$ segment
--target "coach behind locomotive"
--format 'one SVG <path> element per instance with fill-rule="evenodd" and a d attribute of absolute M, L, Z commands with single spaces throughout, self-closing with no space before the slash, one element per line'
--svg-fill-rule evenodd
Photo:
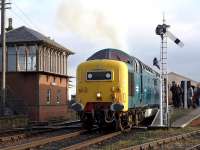
<path fill-rule="evenodd" d="M 130 129 L 133 125 L 137 125 L 147 117 L 153 115 L 159 106 L 160 92 L 160 75 L 155 71 L 143 63 L 138 59 L 127 54 L 119 50 L 113 49 L 105 49 L 97 52 L 89 58 L 86 62 L 82 63 L 78 66 L 77 73 L 76 100 L 76 102 L 72 104 L 72 108 L 79 112 L 82 121 L 85 127 L 90 128 L 95 124 L 101 127 L 108 127 L 113 126 L 117 129 L 125 130 Z"/>

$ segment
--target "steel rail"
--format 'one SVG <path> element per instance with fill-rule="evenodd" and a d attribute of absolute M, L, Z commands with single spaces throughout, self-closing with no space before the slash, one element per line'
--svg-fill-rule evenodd
<path fill-rule="evenodd" d="M 0 143 L 12 141 L 24 138 L 26 137 L 26 134 L 21 133 L 21 134 L 10 135 L 8 136 L 0 137 Z"/>
<path fill-rule="evenodd" d="M 121 134 L 121 131 L 117 131 L 119 132 L 116 132 L 104 135 L 99 137 L 84 141 L 80 143 L 72 145 L 68 147 L 63 148 L 60 150 L 75 150 L 82 149 L 91 145 L 101 142 L 116 136 Z"/>
<path fill-rule="evenodd" d="M 78 131 L 73 133 L 61 135 L 52 137 L 45 138 L 37 140 L 22 144 L 14 146 L 4 147 L 6 148 L 1 148 L 0 150 L 21 150 L 33 148 L 38 147 L 42 145 L 48 144 L 49 143 L 58 141 L 66 139 L 71 138 L 78 136 L 84 132 L 86 131 L 84 130 L 80 130 L 82 131 Z"/>
<path fill-rule="evenodd" d="M 195 146 L 185 149 L 188 150 L 196 150 L 200 149 L 200 144 L 196 145 L 193 145 Z"/>
<path fill-rule="evenodd" d="M 200 130 L 196 130 L 198 131 L 193 131 L 189 133 L 186 133 L 179 135 L 167 138 L 159 140 L 157 140 L 150 142 L 134 146 L 129 147 L 127 148 L 122 149 L 124 150 L 141 150 L 141 149 L 143 150 L 151 148 L 160 147 L 161 145 L 176 141 L 190 136 L 200 133 Z"/>
<path fill-rule="evenodd" d="M 75 121 L 62 123 L 63 124 L 66 126 L 61 126 L 61 127 L 56 124 L 54 125 L 53 123 L 51 126 L 45 127 L 44 126 L 40 128 L 41 127 L 33 127 L 30 132 L 30 134 L 27 129 L 21 130 L 20 131 L 26 132 L 24 133 L 17 133 L 17 132 L 19 132 L 18 130 L 14 131 L 8 131 L 8 134 L 9 132 L 13 133 L 11 132 L 16 132 L 16 133 L 16 134 L 10 134 L 2 136 L 0 136 L 0 144 L 7 142 L 11 142 L 23 139 L 27 137 L 33 136 L 39 134 L 45 133 L 53 131 L 61 130 L 62 129 L 67 128 L 71 125 L 77 124 L 80 123 L 80 120 Z M 38 131 L 35 129 L 41 129 L 43 130 L 38 130 Z M 6 133 L 5 131 L 4 134 Z M 74 126 L 73 128 L 75 128 Z M 37 131 L 34 131 L 35 130 Z"/>
<path fill-rule="evenodd" d="M 80 124 L 82 122 L 79 120 L 75 120 L 73 121 L 67 122 L 53 123 L 52 126 L 58 126 L 63 125 L 64 126 L 68 126 L 76 124 Z"/>

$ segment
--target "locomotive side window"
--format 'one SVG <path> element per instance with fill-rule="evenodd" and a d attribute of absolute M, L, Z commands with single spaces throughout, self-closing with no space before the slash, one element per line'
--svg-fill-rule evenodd
<path fill-rule="evenodd" d="M 136 62 L 135 65 L 135 72 L 139 71 L 138 70 L 138 68 L 136 67 L 138 67 Z"/>
<path fill-rule="evenodd" d="M 87 78 L 86 76 L 87 80 L 112 80 L 112 72 L 110 71 L 99 71 L 97 72 L 87 72 Z"/>
<path fill-rule="evenodd" d="M 157 86 L 158 85 L 157 81 L 158 83 L 157 79 L 154 79 L 154 86 Z"/>
<path fill-rule="evenodd" d="M 134 64 L 134 71 L 138 73 L 140 72 L 140 66 L 138 62 L 136 61 Z"/>
<path fill-rule="evenodd" d="M 130 72 L 128 74 L 128 91 L 129 89 L 128 93 L 129 91 L 129 96 L 134 96 L 134 74 Z"/>

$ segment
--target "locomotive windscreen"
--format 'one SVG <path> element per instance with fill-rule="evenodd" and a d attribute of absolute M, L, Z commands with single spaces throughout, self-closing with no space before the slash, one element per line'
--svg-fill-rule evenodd
<path fill-rule="evenodd" d="M 87 72 L 87 80 L 112 80 L 112 72 L 110 71 L 100 71 L 96 72 Z"/>

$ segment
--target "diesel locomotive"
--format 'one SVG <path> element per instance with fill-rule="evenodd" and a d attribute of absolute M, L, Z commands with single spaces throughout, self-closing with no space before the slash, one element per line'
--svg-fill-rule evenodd
<path fill-rule="evenodd" d="M 120 50 L 114 49 L 104 49 L 97 52 L 90 57 L 84 62 L 79 65 L 77 69 L 76 94 L 76 100 L 72 104 L 72 108 L 79 113 L 81 121 L 83 122 L 83 126 L 90 129 L 95 126 L 104 127 L 110 127 L 114 128 L 118 130 L 128 130 L 132 128 L 132 126 L 138 126 L 144 119 L 149 117 L 155 114 L 159 107 L 160 95 L 160 74 L 138 59 Z"/>

